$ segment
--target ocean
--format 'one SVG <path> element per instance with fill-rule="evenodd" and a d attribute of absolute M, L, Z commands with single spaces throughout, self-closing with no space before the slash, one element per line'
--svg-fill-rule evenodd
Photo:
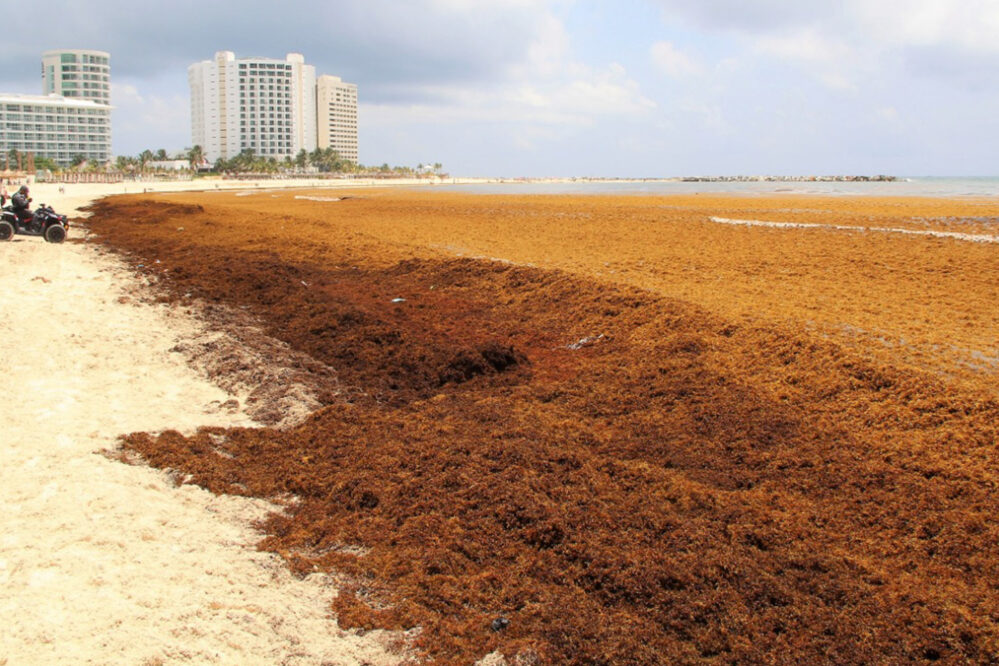
<path fill-rule="evenodd" d="M 795 194 L 858 196 L 918 196 L 951 198 L 956 197 L 999 197 L 999 177 L 901 177 L 897 180 L 889 182 L 841 182 L 789 181 L 691 182 L 660 180 L 580 180 L 525 181 L 512 179 L 499 182 L 468 184 L 440 184 L 436 189 L 482 194 L 567 194 L 577 195 L 594 194 L 655 195 L 713 193 L 756 195 Z"/>

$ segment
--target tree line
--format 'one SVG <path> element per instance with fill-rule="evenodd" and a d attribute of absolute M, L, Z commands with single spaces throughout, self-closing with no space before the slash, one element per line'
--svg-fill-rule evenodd
<path fill-rule="evenodd" d="M 4 157 L 8 169 L 57 172 L 68 171 L 115 171 L 128 174 L 148 174 L 169 169 L 154 163 L 181 159 L 187 163 L 187 169 L 195 173 L 208 172 L 232 174 L 252 173 L 263 174 L 289 174 L 314 172 L 336 174 L 414 176 L 443 175 L 441 163 L 420 164 L 416 167 L 383 165 L 377 166 L 366 166 L 344 158 L 333 148 L 317 148 L 312 151 L 300 150 L 298 154 L 280 159 L 258 155 L 251 149 L 246 149 L 230 159 L 218 158 L 213 165 L 206 162 L 204 150 L 199 144 L 178 153 L 171 154 L 162 148 L 155 151 L 147 149 L 134 156 L 121 155 L 105 165 L 89 161 L 82 155 L 75 156 L 68 167 L 59 165 L 53 159 L 11 149 Z"/>
<path fill-rule="evenodd" d="M 245 149 L 230 159 L 219 158 L 212 164 L 207 163 L 203 148 L 198 144 L 181 153 L 169 158 L 163 149 L 154 153 L 147 149 L 135 157 L 118 157 L 116 166 L 121 169 L 137 169 L 145 172 L 150 162 L 178 159 L 186 160 L 191 170 L 233 174 L 249 173 L 268 174 L 313 172 L 339 174 L 369 174 L 383 173 L 397 175 L 418 175 L 426 172 L 423 164 L 416 168 L 404 166 L 389 166 L 386 162 L 380 166 L 366 166 L 342 157 L 338 151 L 332 148 L 317 148 L 311 151 L 302 149 L 293 157 L 288 155 L 282 159 L 257 154 L 253 149 Z M 433 165 L 433 174 L 442 175 L 442 165 L 438 163 Z"/>

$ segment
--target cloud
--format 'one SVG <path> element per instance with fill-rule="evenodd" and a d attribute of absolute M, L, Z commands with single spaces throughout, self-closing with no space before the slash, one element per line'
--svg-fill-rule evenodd
<path fill-rule="evenodd" d="M 363 107 L 367 117 L 376 124 L 426 122 L 432 119 L 451 123 L 466 122 L 502 125 L 516 122 L 533 126 L 532 136 L 544 135 L 539 126 L 551 125 L 557 135 L 575 128 L 591 126 L 602 118 L 640 116 L 656 108 L 655 102 L 643 94 L 639 84 L 621 64 L 611 62 L 596 66 L 584 64 L 574 57 L 571 39 L 562 20 L 540 3 L 526 1 L 499 3 L 509 9 L 523 10 L 530 15 L 530 29 L 512 38 L 518 45 L 515 53 L 487 76 L 474 81 L 458 80 L 407 84 L 403 96 L 377 96 Z M 471 12 L 481 15 L 482 4 L 461 0 L 438 0 L 443 3 L 469 8 Z M 511 20 L 520 14 L 512 13 L 504 16 Z M 534 144 L 520 136 L 518 140 Z"/>
<path fill-rule="evenodd" d="M 868 66 L 864 56 L 849 44 L 835 35 L 826 34 L 813 28 L 804 28 L 794 32 L 761 36 L 753 42 L 753 47 L 756 52 L 802 67 L 829 89 L 844 92 L 858 92 L 858 87 L 854 82 L 858 72 L 864 72 Z"/>
<path fill-rule="evenodd" d="M 877 108 L 875 111 L 877 117 L 882 120 L 891 123 L 896 123 L 899 119 L 899 114 L 896 108 L 889 106 Z"/>
<path fill-rule="evenodd" d="M 869 3 L 852 0 L 848 4 L 850 16 L 862 36 L 876 38 L 879 43 L 902 48 L 936 47 L 946 50 L 960 50 L 972 54 L 999 54 L 999 44 L 995 37 L 999 32 L 999 6 L 993 0 L 965 0 L 959 3 L 936 0 L 891 1 L 876 3 Z"/>
<path fill-rule="evenodd" d="M 650 55 L 655 66 L 661 71 L 673 78 L 682 78 L 698 74 L 702 71 L 702 66 L 680 51 L 672 44 L 665 41 L 660 41 L 653 44 L 650 50 Z"/>
<path fill-rule="evenodd" d="M 563 126 L 590 126 L 602 117 L 624 117 L 642 115 L 656 108 L 655 102 L 643 95 L 637 82 L 631 79 L 621 65 L 613 64 L 599 70 L 568 62 L 562 70 L 547 77 L 508 81 L 499 85 L 477 86 L 438 86 L 420 92 L 419 97 L 428 101 L 405 105 L 378 103 L 362 104 L 366 122 L 377 124 L 428 122 L 530 123 Z"/>
<path fill-rule="evenodd" d="M 806 29 L 828 32 L 849 40 L 896 46 L 940 44 L 963 45 L 977 52 L 999 50 L 995 35 L 999 29 L 999 6 L 992 0 L 967 0 L 957 3 L 946 0 L 842 0 L 832 3 L 804 3 L 797 0 L 759 0 L 749 3 L 739 0 L 703 0 L 693 3 L 682 0 L 657 0 L 667 19 L 678 18 L 705 30 L 722 30 L 757 36 L 793 32 Z"/>
<path fill-rule="evenodd" d="M 526 83 L 513 92 L 512 99 L 519 103 L 522 112 L 533 116 L 532 111 L 543 115 L 535 115 L 536 120 L 546 117 L 552 122 L 586 122 L 598 116 L 627 116 L 644 113 L 656 107 L 655 103 L 642 95 L 638 83 L 628 77 L 627 73 L 621 65 L 612 64 L 602 70 L 595 70 L 577 65 L 567 69 L 570 76 L 547 81 Z"/>
<path fill-rule="evenodd" d="M 49 44 L 93 48 L 111 52 L 112 75 L 139 78 L 175 72 L 183 76 L 189 63 L 211 59 L 215 51 L 232 50 L 239 56 L 283 57 L 288 52 L 301 52 L 320 72 L 338 75 L 364 86 L 370 99 L 377 99 L 382 93 L 393 94 L 394 85 L 493 80 L 504 78 L 511 63 L 523 62 L 528 49 L 551 42 L 553 20 L 546 2 L 522 2 L 507 0 L 485 3 L 456 0 L 412 0 L 403 3 L 380 0 L 362 3 L 339 0 L 305 0 L 281 7 L 268 0 L 244 0 L 239 3 L 181 0 L 165 3 L 136 0 L 102 0 L 97 8 L 69 0 L 42 0 L 17 7 L 19 25 L 44 26 L 44 45 L 34 34 L 0 40 L 0 55 L 7 69 L 37 73 L 40 54 Z"/>
<path fill-rule="evenodd" d="M 338 75 L 360 87 L 361 160 L 402 164 L 440 160 L 459 173 L 577 173 L 584 170 L 615 172 L 670 169 L 680 173 L 695 166 L 716 172 L 762 168 L 829 172 L 837 164 L 863 163 L 887 134 L 897 137 L 890 153 L 947 163 L 949 154 L 961 151 L 960 168 L 975 154 L 979 164 L 993 164 L 999 100 L 993 84 L 999 74 L 999 4 L 994 0 L 841 0 L 821 4 L 787 0 L 642 0 L 626 3 L 561 0 L 368 0 L 305 0 L 278 6 L 268 0 L 239 2 L 101 0 L 96 7 L 66 0 L 39 0 L 17 6 L 18 25 L 44 26 L 44 44 L 33 30 L 10 30 L 0 42 L 0 91 L 39 93 L 40 52 L 53 45 L 92 48 L 111 52 L 115 152 L 133 154 L 145 148 L 180 149 L 190 142 L 187 66 L 225 49 L 247 56 L 279 57 L 298 51 L 321 73 Z"/>
<path fill-rule="evenodd" d="M 705 31 L 731 34 L 754 52 L 810 68 L 816 77 L 837 88 L 855 90 L 854 80 L 869 78 L 874 70 L 900 66 L 913 76 L 935 78 L 963 85 L 970 77 L 953 75 L 969 68 L 982 75 L 999 75 L 999 4 L 991 0 L 968 0 L 959 3 L 946 0 L 844 0 L 834 3 L 805 3 L 788 0 L 764 0 L 748 3 L 737 0 L 703 0 L 694 4 L 683 0 L 659 0 L 666 24 L 684 23 Z"/>
<path fill-rule="evenodd" d="M 572 136 L 608 119 L 640 117 L 656 107 L 627 69 L 610 58 L 585 63 L 574 54 L 575 45 L 564 21 L 572 5 L 561 0 L 496 0 L 487 4 L 471 0 L 414 0 L 404 3 L 377 0 L 361 3 L 338 0 L 304 0 L 281 10 L 268 0 L 245 0 L 239 4 L 178 0 L 168 4 L 130 0 L 102 0 L 99 10 L 67 0 L 41 0 L 19 8 L 21 23 L 46 26 L 46 42 L 110 51 L 113 89 L 115 152 L 139 152 L 151 141 L 172 151 L 189 144 L 189 108 L 186 71 L 190 64 L 211 58 L 218 50 L 232 50 L 238 57 L 259 56 L 281 58 L 288 52 L 299 52 L 321 73 L 334 74 L 359 85 L 362 129 L 380 129 L 376 145 L 388 149 L 386 136 L 389 131 L 398 145 L 421 145 L 421 140 L 405 133 L 432 135 L 473 127 L 481 134 L 517 136 L 522 145 L 540 145 L 554 136 Z M 0 43 L 0 54 L 5 63 L 0 85 L 10 91 L 40 92 L 37 75 L 42 46 L 26 33 L 18 33 Z"/>
<path fill-rule="evenodd" d="M 836 8 L 853 0 L 842 0 L 838 3 L 812 3 L 793 0 L 756 0 L 749 2 L 738 0 L 701 0 L 695 3 L 684 0 L 656 0 L 664 10 L 664 15 L 668 21 L 679 20 L 705 31 L 725 31 L 753 35 L 776 33 L 811 25 L 830 25 L 835 21 Z"/>
<path fill-rule="evenodd" d="M 635 119 L 649 119 L 657 104 L 643 93 L 639 84 L 622 65 L 613 62 L 596 68 L 574 60 L 567 43 L 553 48 L 550 44 L 527 49 L 531 55 L 527 66 L 510 68 L 506 79 L 470 84 L 438 84 L 413 93 L 418 102 L 403 104 L 379 102 L 362 104 L 362 162 L 371 154 L 392 156 L 404 144 L 411 154 L 434 155 L 458 172 L 478 174 L 503 173 L 511 164 L 516 165 L 514 174 L 557 175 L 585 169 L 583 162 L 574 162 L 572 167 L 555 165 L 574 159 L 568 155 L 583 151 L 585 160 L 611 149 L 608 138 L 600 135 L 608 128 Z M 531 67 L 530 62 L 541 62 L 543 66 Z"/>
<path fill-rule="evenodd" d="M 562 68 L 571 51 L 570 39 L 563 23 L 550 13 L 538 13 L 533 36 L 524 49 L 524 57 L 511 60 L 508 70 L 513 76 L 523 78 L 537 76 L 546 77 L 557 75 Z"/>
<path fill-rule="evenodd" d="M 112 114 L 114 153 L 119 154 L 137 154 L 147 148 L 154 150 L 164 148 L 171 152 L 190 145 L 190 128 L 189 99 L 187 95 L 163 95 L 144 93 L 134 84 L 122 82 L 112 82 L 112 101 L 114 108 Z"/>
<path fill-rule="evenodd" d="M 833 36 L 824 34 L 812 28 L 806 28 L 794 32 L 772 35 L 765 35 L 755 40 L 755 47 L 760 51 L 783 58 L 827 64 L 853 59 L 854 51 L 846 44 Z"/>

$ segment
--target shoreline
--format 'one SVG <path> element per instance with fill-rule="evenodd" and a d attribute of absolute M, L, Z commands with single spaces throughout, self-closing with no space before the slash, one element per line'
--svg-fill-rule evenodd
<path fill-rule="evenodd" d="M 134 181 L 115 183 L 36 183 L 30 186 L 34 207 L 45 202 L 60 212 L 75 215 L 85 215 L 80 209 L 103 197 L 125 194 L 286 190 L 296 189 L 329 190 L 416 189 L 430 191 L 448 191 L 494 195 L 582 195 L 659 196 L 665 197 L 690 195 L 759 198 L 788 196 L 801 197 L 869 198 L 876 197 L 994 202 L 999 196 L 999 179 L 915 179 L 905 178 L 892 181 L 727 179 L 686 180 L 679 178 L 463 178 L 429 179 L 412 178 L 391 180 L 377 179 L 332 180 L 328 179 L 223 180 L 209 179 L 174 181 Z"/>

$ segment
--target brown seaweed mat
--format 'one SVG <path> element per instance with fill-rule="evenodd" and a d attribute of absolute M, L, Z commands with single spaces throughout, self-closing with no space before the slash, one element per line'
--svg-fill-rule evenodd
<path fill-rule="evenodd" d="M 177 199 L 125 197 L 97 204 L 91 228 L 156 277 L 167 300 L 219 302 L 251 313 L 268 334 L 336 370 L 339 388 L 323 393 L 325 406 L 297 427 L 129 435 L 124 442 L 155 466 L 177 470 L 214 492 L 299 499 L 285 514 L 270 517 L 261 547 L 281 553 L 295 571 L 332 570 L 344 577 L 344 591 L 330 602 L 344 627 L 420 627 L 412 648 L 436 663 L 468 664 L 494 650 L 523 663 L 832 663 L 990 662 L 999 656 L 999 465 L 996 448 L 999 405 L 992 393 L 905 366 L 877 363 L 834 341 L 788 323 L 735 320 L 647 291 L 557 271 L 399 248 L 358 227 L 323 237 L 285 208 L 283 230 L 273 228 L 278 204 L 265 215 L 240 215 L 209 197 L 182 206 Z"/>

